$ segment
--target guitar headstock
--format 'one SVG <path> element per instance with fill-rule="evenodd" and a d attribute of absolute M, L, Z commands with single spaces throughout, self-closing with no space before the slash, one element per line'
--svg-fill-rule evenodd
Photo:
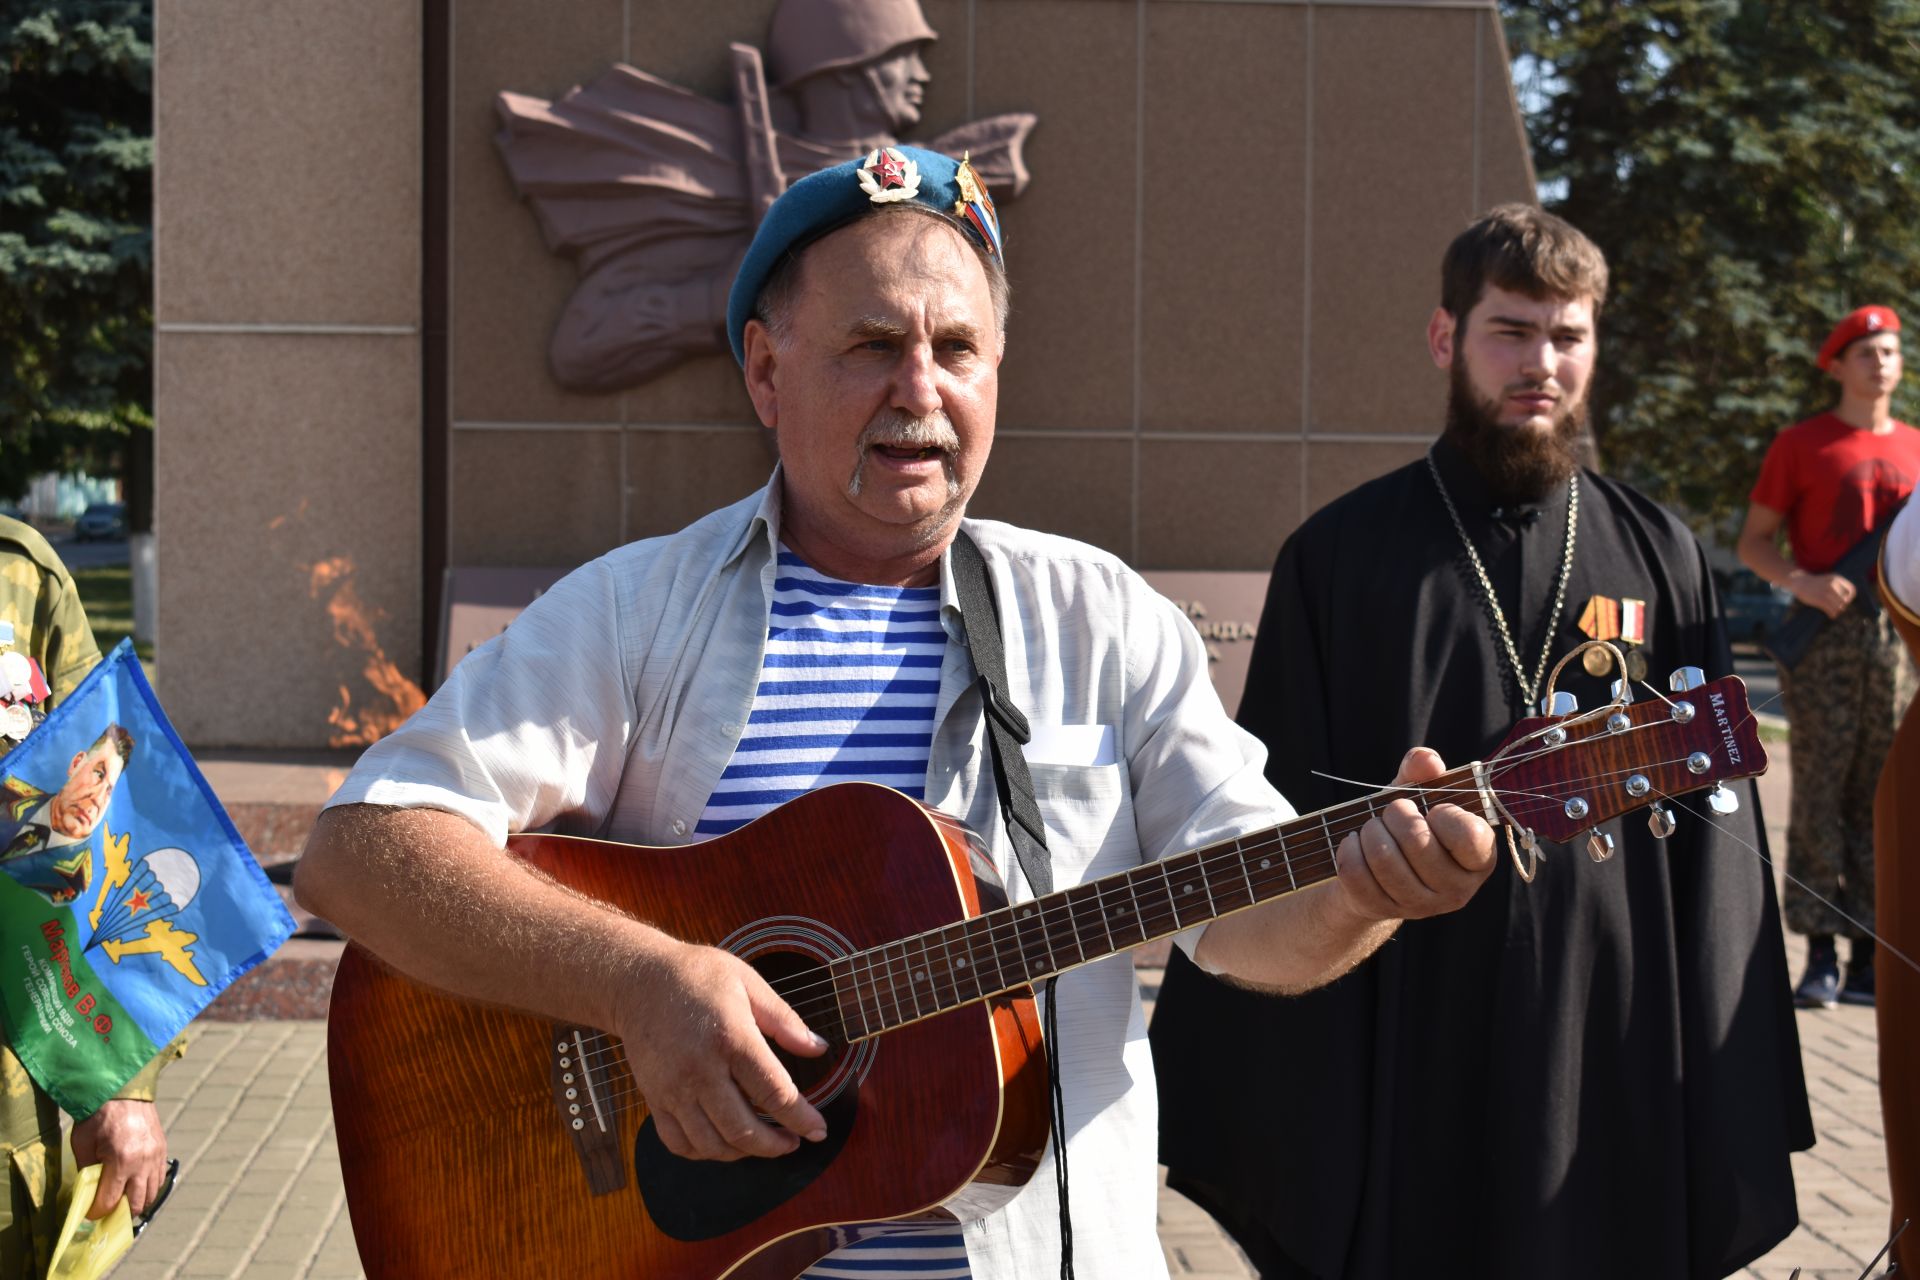
<path fill-rule="evenodd" d="M 1670 701 L 1647 699 L 1622 708 L 1613 703 L 1593 711 L 1522 720 L 1485 764 L 1488 785 L 1515 819 L 1543 839 L 1563 843 L 1614 817 L 1656 804 L 1660 799 L 1763 773 L 1768 763 L 1741 678 L 1728 676 L 1670 695 Z"/>

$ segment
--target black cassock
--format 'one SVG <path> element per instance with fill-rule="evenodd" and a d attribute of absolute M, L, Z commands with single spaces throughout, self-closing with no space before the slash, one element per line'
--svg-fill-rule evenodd
<path fill-rule="evenodd" d="M 1326 989 L 1295 998 L 1260 997 L 1219 983 L 1174 953 L 1151 1028 L 1161 1099 L 1161 1154 L 1172 1182 L 1222 1219 L 1268 1277 L 1513 1277 L 1604 1280 L 1724 1277 L 1787 1236 L 1797 1221 L 1788 1153 L 1813 1143 L 1778 914 L 1755 792 L 1742 781 L 1737 815 L 1711 819 L 1699 794 L 1679 798 L 1677 834 L 1656 842 L 1641 812 L 1605 824 L 1619 846 L 1611 862 L 1590 863 L 1583 845 L 1551 846 L 1531 886 L 1502 857 L 1491 879 L 1458 914 L 1405 924 L 1374 958 Z M 1430 745 L 1452 766 L 1489 755 L 1523 711 L 1509 661 L 1424 460 L 1368 483 L 1317 513 L 1286 542 L 1275 567 L 1238 719 L 1270 747 L 1269 778 L 1304 814 L 1364 794 L 1315 770 L 1385 785 L 1409 746 Z M 1664 691 L 1669 670 L 1695 664 L 1713 679 L 1733 669 L 1710 578 L 1698 544 L 1674 517 L 1630 488 L 1583 470 L 1574 563 L 1552 649 L 1555 662 L 1585 638 L 1577 624 L 1591 596 L 1646 602 L 1648 681 Z M 1451 496 L 1488 570 L 1531 678 L 1561 564 L 1569 503 L 1566 486 L 1531 513 L 1496 512 L 1466 458 L 1444 442 L 1435 447 Z M 1571 662 L 1558 685 L 1590 709 L 1607 699 L 1606 683 Z"/>

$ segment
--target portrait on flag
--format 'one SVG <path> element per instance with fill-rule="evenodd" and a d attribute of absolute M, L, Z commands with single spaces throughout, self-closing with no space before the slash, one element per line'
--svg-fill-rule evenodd
<path fill-rule="evenodd" d="M 14 1051 L 42 1086 L 71 1114 L 90 1114 L 232 981 L 265 958 L 292 932 L 293 922 L 163 714 L 128 644 L 121 644 L 65 702 L 0 761 L 0 939 L 7 958 L 0 1007 Z"/>

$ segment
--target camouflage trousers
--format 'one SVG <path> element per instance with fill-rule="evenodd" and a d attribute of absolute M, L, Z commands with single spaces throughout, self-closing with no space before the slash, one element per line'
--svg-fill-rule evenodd
<path fill-rule="evenodd" d="M 62 1178 L 60 1110 L 36 1083 L 4 1040 L 0 1038 L 0 1182 L 4 1182 L 4 1193 L 0 1193 L 0 1280 L 38 1280 L 46 1274 L 57 1229 L 55 1214 Z M 116 1098 L 152 1100 L 160 1070 L 184 1052 L 187 1034 L 182 1033 L 120 1090 Z"/>
<path fill-rule="evenodd" d="M 0 1201 L 0 1280 L 35 1280 L 45 1274 L 53 1242 L 53 1212 L 60 1174 L 60 1114 L 50 1097 L 40 1090 L 10 1048 L 0 1042 L 0 1155 L 5 1161 L 6 1198 Z"/>
<path fill-rule="evenodd" d="M 1805 888 L 1788 881 L 1782 901 L 1787 927 L 1800 934 L 1842 934 L 1863 941 L 1874 920 L 1874 798 L 1881 767 L 1916 682 L 1912 662 L 1886 614 L 1851 610 L 1832 621 L 1810 647 L 1796 670 L 1782 676 L 1783 699 L 1789 720 L 1792 780 L 1787 869 Z M 1823 897 L 1856 925 L 1819 900 Z"/>

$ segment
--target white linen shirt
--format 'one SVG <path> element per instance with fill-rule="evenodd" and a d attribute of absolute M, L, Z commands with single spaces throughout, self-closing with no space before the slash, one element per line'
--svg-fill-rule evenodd
<path fill-rule="evenodd" d="M 573 572 L 532 603 L 505 632 L 467 655 L 424 708 L 365 754 L 330 803 L 436 807 L 470 819 L 498 844 L 510 833 L 543 827 L 641 845 L 685 845 L 735 748 L 761 669 L 778 547 L 780 473 L 761 492 L 671 535 L 629 544 Z M 963 523 L 981 550 L 1000 611 L 1010 694 L 1037 730 L 1027 752 L 1058 888 L 1285 821 L 1293 811 L 1263 778 L 1264 747 L 1229 720 L 1208 678 L 1206 651 L 1186 617 L 1115 557 L 1081 543 L 984 520 Z M 1156 1235 L 1157 1105 L 1145 1022 L 1129 955 L 1122 954 L 1075 970 L 1061 978 L 1058 1044 L 1069 1144 L 1076 1266 L 1103 1280 L 1161 1280 L 1167 1273 Z M 947 556 L 942 557 L 941 620 L 949 635 L 925 787 L 927 803 L 964 820 L 985 842 L 1014 902 L 1030 897 L 1000 816 L 980 706 Z M 965 1228 L 975 1280 L 1012 1280 L 1058 1272 L 1058 1210 L 1051 1150 L 1025 1188 L 1002 1210 Z M 1084 749 L 1111 730 L 1110 763 Z M 1191 951 L 1198 930 L 1179 939 Z"/>

